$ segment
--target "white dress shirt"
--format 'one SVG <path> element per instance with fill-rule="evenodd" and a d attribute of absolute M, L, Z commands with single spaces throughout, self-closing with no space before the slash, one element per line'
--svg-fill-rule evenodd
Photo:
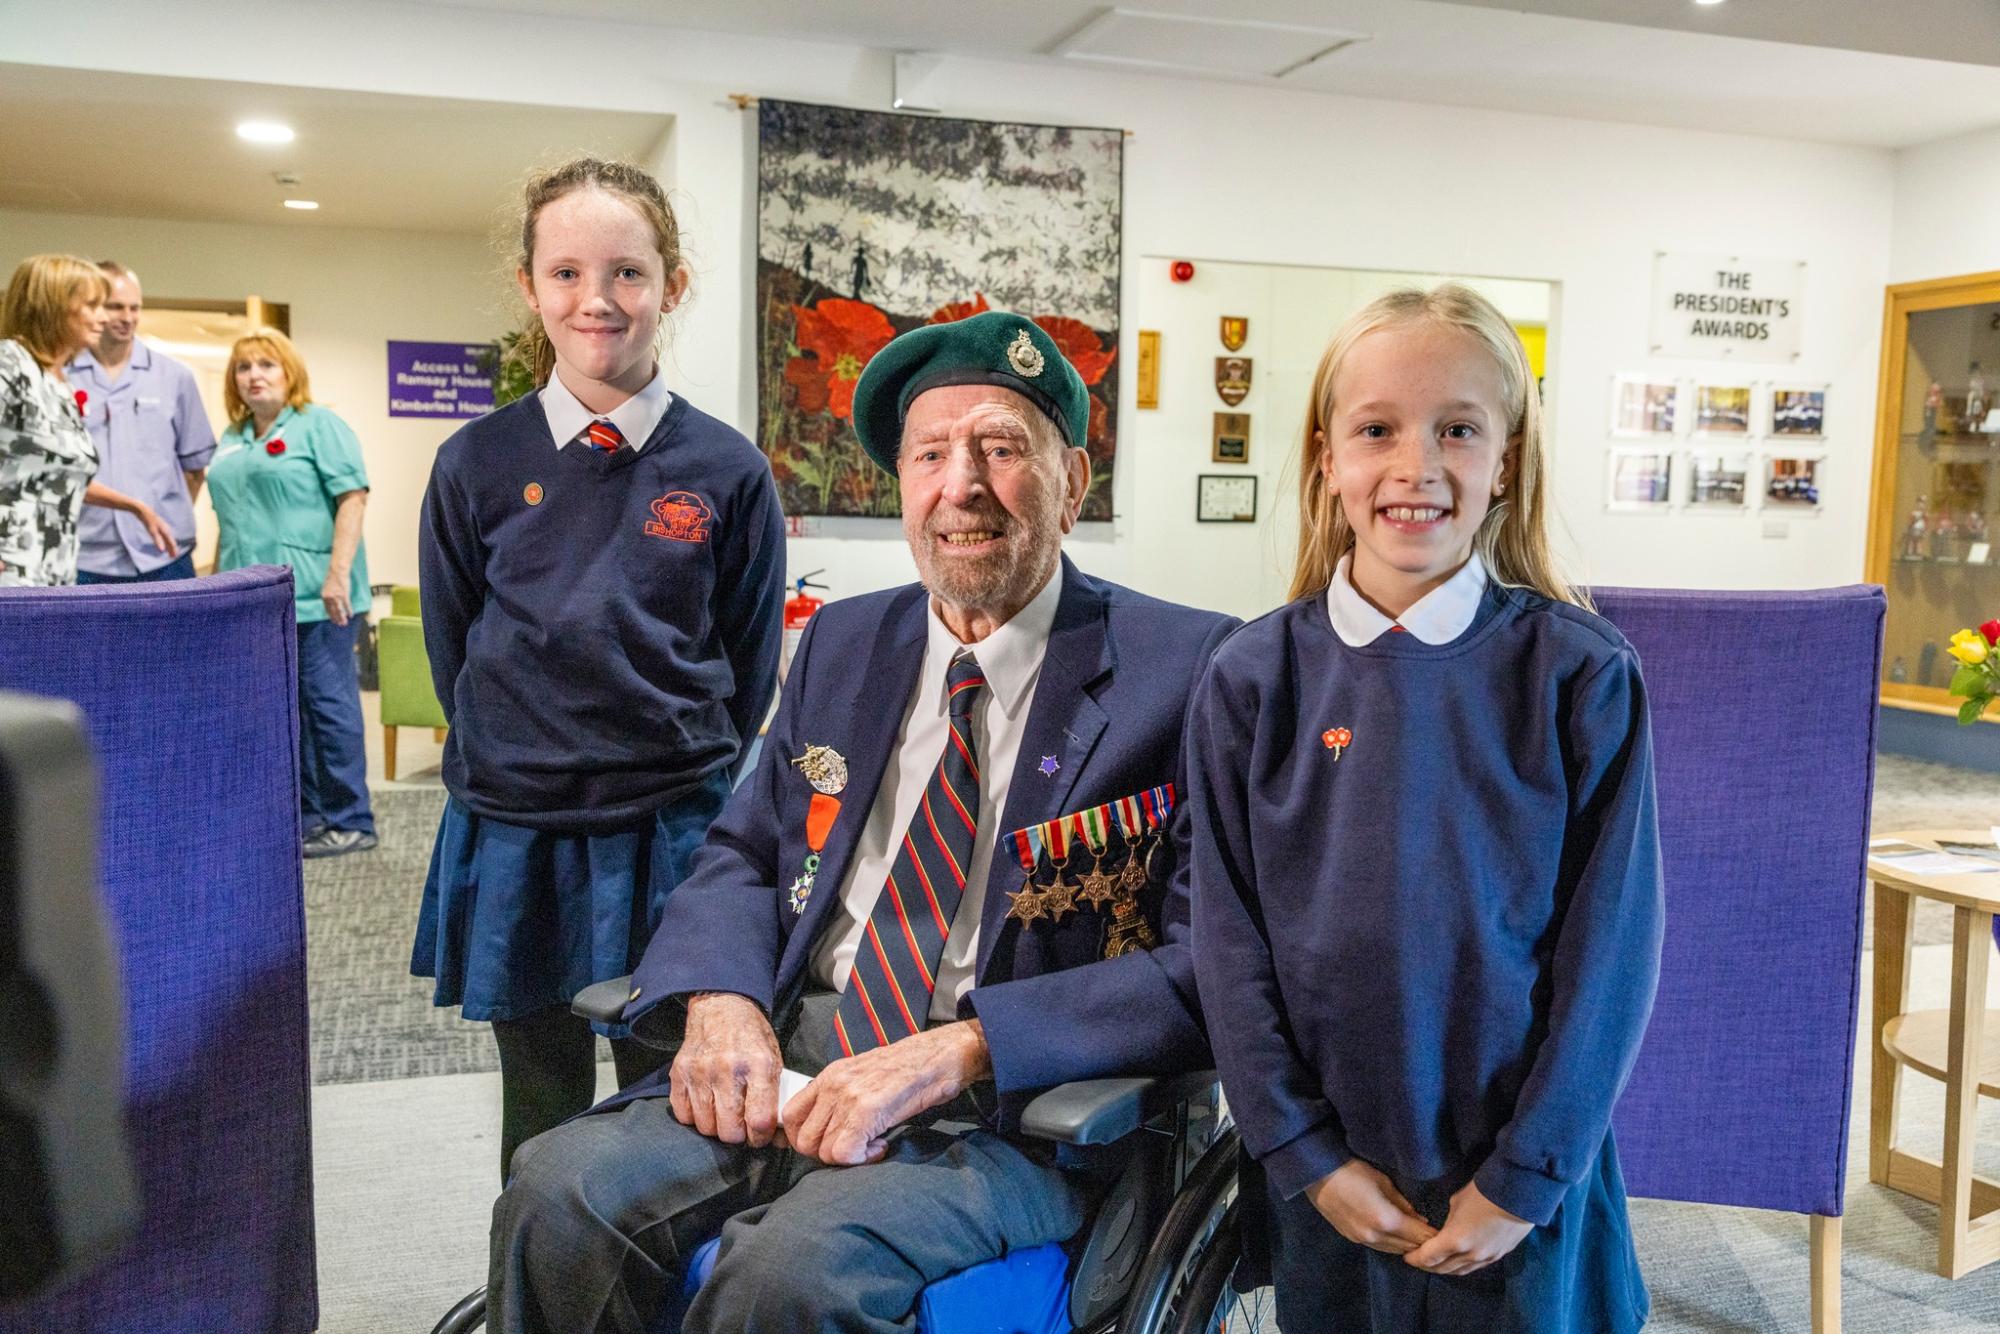
<path fill-rule="evenodd" d="M 644 388 L 608 413 L 596 414 L 585 407 L 562 381 L 559 366 L 539 393 L 556 449 L 560 449 L 581 437 L 592 421 L 607 420 L 618 428 L 627 443 L 635 452 L 642 449 L 655 428 L 672 405 L 673 399 L 656 364 L 653 377 Z"/>
<path fill-rule="evenodd" d="M 943 754 L 948 735 L 947 674 L 952 659 L 966 651 L 978 661 L 988 685 L 971 718 L 982 780 L 975 838 L 963 894 L 939 963 L 929 1016 L 932 1021 L 956 1020 L 958 1000 L 974 983 L 982 907 L 1002 815 L 1060 596 L 1060 564 L 1042 590 L 1017 614 L 974 646 L 963 645 L 930 607 L 925 656 L 914 695 L 907 705 L 895 748 L 840 887 L 838 916 L 814 949 L 811 968 L 819 984 L 843 991 L 868 921 L 923 794 Z"/>
<path fill-rule="evenodd" d="M 1350 574 L 1352 551 L 1342 557 L 1327 590 L 1327 606 L 1332 625 L 1340 639 L 1350 647 L 1362 647 L 1399 627 L 1427 645 L 1448 644 L 1463 634 L 1475 620 L 1489 576 L 1476 551 L 1450 579 L 1424 596 L 1398 618 L 1390 619 L 1364 599 L 1354 586 Z"/>

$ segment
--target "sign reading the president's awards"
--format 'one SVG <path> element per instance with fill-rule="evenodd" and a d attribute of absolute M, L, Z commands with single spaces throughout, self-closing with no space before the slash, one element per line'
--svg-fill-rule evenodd
<path fill-rule="evenodd" d="M 1799 355 L 1804 262 L 1729 256 L 1662 253 L 1656 254 L 1650 341 L 1653 353 L 1670 356 L 1726 358 L 1750 361 L 1788 361 Z"/>
<path fill-rule="evenodd" d="M 496 350 L 492 344 L 463 344 L 389 340 L 388 347 L 388 400 L 390 417 L 470 418 L 493 411 Z"/>

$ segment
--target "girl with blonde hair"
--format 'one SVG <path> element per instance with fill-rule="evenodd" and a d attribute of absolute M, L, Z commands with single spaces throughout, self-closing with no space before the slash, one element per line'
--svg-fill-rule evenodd
<path fill-rule="evenodd" d="M 1280 1325 L 1380 1334 L 1478 1329 L 1489 1334 L 1628 1334 L 1644 1324 L 1649 1304 L 1633 1250 L 1610 1118 L 1650 1014 L 1661 935 L 1662 901 L 1648 717 L 1636 655 L 1550 558 L 1538 394 L 1517 335 L 1494 306 L 1466 287 L 1390 292 L 1343 323 L 1322 358 L 1309 405 L 1300 493 L 1301 539 L 1291 603 L 1244 628 L 1221 648 L 1190 712 L 1188 758 L 1194 818 L 1193 945 L 1205 1013 L 1231 1107 L 1253 1158 L 1249 1211 L 1269 1238 Z"/>
<path fill-rule="evenodd" d="M 63 368 L 100 333 L 109 283 L 93 262 L 67 254 L 30 256 L 15 268 L 0 304 L 0 585 L 63 585 L 76 583 L 80 515 L 85 504 L 128 512 L 140 520 L 154 544 L 170 558 L 180 555 L 173 533 L 148 504 L 93 481 L 99 457 L 84 422 L 86 395 L 67 384 Z"/>

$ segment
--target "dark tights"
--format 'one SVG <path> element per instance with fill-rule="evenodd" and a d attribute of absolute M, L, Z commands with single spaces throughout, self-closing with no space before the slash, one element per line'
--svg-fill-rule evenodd
<path fill-rule="evenodd" d="M 595 1101 L 596 1058 L 594 1036 L 589 1022 L 557 1005 L 520 1018 L 492 1021 L 501 1066 L 503 1103 L 501 1145 L 501 1167 L 504 1186 L 514 1153 L 520 1145 L 590 1107 Z M 610 1040 L 619 1087 L 627 1087 L 666 1064 L 672 1053 L 625 1038 Z"/>

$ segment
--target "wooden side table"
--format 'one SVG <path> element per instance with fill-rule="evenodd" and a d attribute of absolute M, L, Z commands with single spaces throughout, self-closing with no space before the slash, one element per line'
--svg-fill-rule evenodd
<path fill-rule="evenodd" d="M 1870 1180 L 1940 1206 L 1938 1273 L 1953 1280 L 2000 1259 L 2000 1184 L 1973 1174 L 1978 1096 L 2000 1097 L 2000 1011 L 1985 1010 L 1995 913 L 2000 913 L 2000 873 L 1912 876 L 1870 857 L 1867 870 L 1875 889 L 1875 942 L 1870 1115 Z M 1911 907 L 1917 897 L 1951 904 L 1954 914 L 1950 1008 L 1942 1011 L 1907 1013 Z M 1903 1066 L 1942 1080 L 1947 1091 L 1942 1161 L 1907 1152 L 1896 1146 L 1895 1118 Z M 1930 831 L 1893 835 L 1911 843 L 1934 848 L 1940 839 L 1989 844 L 1989 831 Z"/>

